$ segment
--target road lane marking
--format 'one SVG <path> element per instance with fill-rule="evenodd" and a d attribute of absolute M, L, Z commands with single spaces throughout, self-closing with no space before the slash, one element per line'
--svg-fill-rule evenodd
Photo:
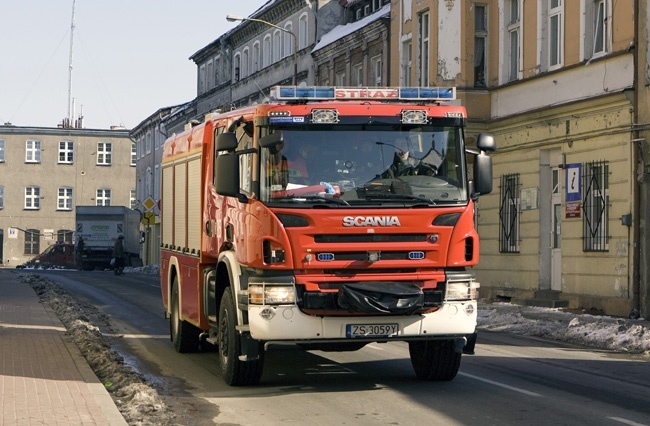
<path fill-rule="evenodd" d="M 540 397 L 543 395 L 533 392 L 527 390 L 515 387 L 498 382 L 476 376 L 470 374 L 459 372 L 458 374 L 463 376 L 487 383 L 507 389 L 524 394 L 530 396 Z"/>
<path fill-rule="evenodd" d="M 627 425 L 634 426 L 647 426 L 646 424 L 640 423 L 630 420 L 618 417 L 608 417 L 608 419 L 616 421 Z"/>

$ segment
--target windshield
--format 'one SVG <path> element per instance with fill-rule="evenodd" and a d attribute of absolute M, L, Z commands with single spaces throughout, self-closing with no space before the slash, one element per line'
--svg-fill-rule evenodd
<path fill-rule="evenodd" d="M 262 149 L 261 192 L 262 200 L 268 203 L 325 203 L 335 205 L 371 205 L 393 203 L 441 204 L 467 202 L 467 192 L 464 174 L 464 148 L 462 144 L 462 133 L 460 127 L 410 126 L 334 126 L 327 128 L 282 128 L 283 142 L 268 149 Z"/>

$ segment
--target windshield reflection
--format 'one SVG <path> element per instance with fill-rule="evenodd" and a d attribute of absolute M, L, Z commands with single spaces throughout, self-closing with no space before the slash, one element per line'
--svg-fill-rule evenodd
<path fill-rule="evenodd" d="M 435 127 L 431 126 L 402 128 L 392 126 L 378 127 L 373 129 L 347 128 L 343 130 L 336 128 L 324 130 L 283 129 L 284 143 L 262 151 L 261 190 L 262 200 L 268 203 L 282 202 L 287 203 L 303 202 L 314 203 L 335 199 L 337 205 L 360 205 L 392 202 L 426 204 L 457 203 L 467 201 L 467 191 L 465 186 L 462 139 L 460 129 L 456 127 Z"/>

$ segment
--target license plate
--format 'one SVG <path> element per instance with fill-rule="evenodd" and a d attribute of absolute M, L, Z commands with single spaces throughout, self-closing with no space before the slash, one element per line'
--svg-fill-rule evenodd
<path fill-rule="evenodd" d="M 397 335 L 399 329 L 397 324 L 348 324 L 346 327 L 346 337 L 349 338 L 374 337 L 388 337 Z"/>

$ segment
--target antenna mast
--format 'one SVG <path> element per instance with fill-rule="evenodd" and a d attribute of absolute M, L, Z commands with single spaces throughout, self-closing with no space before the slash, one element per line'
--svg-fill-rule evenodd
<path fill-rule="evenodd" d="M 73 50 L 74 30 L 75 26 L 74 22 L 75 14 L 75 4 L 76 0 L 73 0 L 72 5 L 72 14 L 71 23 L 70 42 L 69 63 L 68 86 L 68 110 L 67 127 L 71 127 L 73 124 L 73 104 L 71 92 L 72 82 L 73 56 Z"/>

